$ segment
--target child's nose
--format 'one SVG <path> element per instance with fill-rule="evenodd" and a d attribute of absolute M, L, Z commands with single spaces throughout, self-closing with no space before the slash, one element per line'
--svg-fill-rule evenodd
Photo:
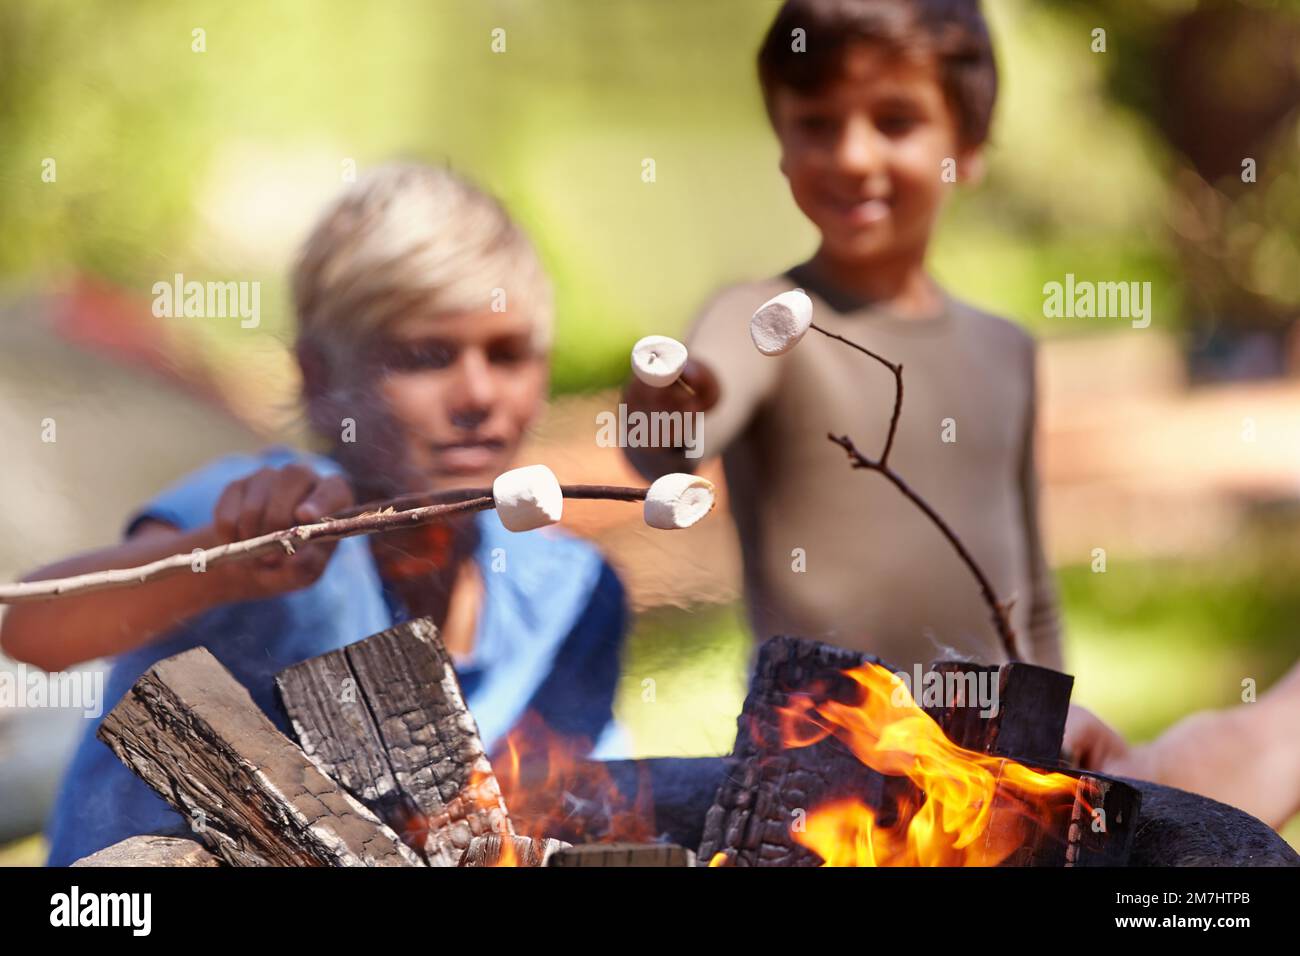
<path fill-rule="evenodd" d="M 457 376 L 454 406 L 463 410 L 487 410 L 492 404 L 495 397 L 495 384 L 491 367 L 486 354 L 479 348 L 467 348 L 462 350 L 456 364 Z"/>
<path fill-rule="evenodd" d="M 841 172 L 855 175 L 868 176 L 883 169 L 883 148 L 882 139 L 875 127 L 866 117 L 852 116 L 845 124 L 835 152 L 835 162 Z"/>

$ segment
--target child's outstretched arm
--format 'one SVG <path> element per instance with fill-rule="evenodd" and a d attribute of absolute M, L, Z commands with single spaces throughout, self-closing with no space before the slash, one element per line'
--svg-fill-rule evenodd
<path fill-rule="evenodd" d="M 678 382 L 668 387 L 653 387 L 633 376 L 624 389 L 623 398 L 629 413 L 640 412 L 650 417 L 657 413 L 680 414 L 706 413 L 713 408 L 719 398 L 719 383 L 712 369 L 704 362 L 692 358 L 687 363 Z M 703 458 L 688 458 L 686 446 L 670 447 L 627 447 L 624 454 L 635 469 L 646 479 L 652 481 L 666 474 L 678 472 L 693 472 Z"/>
<path fill-rule="evenodd" d="M 0 630 L 0 650 L 13 658 L 51 671 L 142 646 L 197 614 L 226 603 L 272 596 L 312 584 L 322 573 L 337 542 L 309 543 L 292 556 L 280 555 L 221 564 L 201 573 L 176 573 L 129 588 L 100 591 L 9 607 Z M 221 495 L 210 524 L 186 533 L 154 519 L 141 522 L 125 542 L 57 562 L 28 575 L 24 580 L 40 580 L 139 565 L 177 553 L 207 548 L 316 520 L 353 504 L 353 495 L 346 481 L 339 476 L 323 477 L 304 465 L 266 468 L 229 484 Z"/>
<path fill-rule="evenodd" d="M 754 311 L 775 293 L 788 290 L 788 283 L 781 281 L 728 287 L 712 298 L 696 317 L 687 340 L 691 356 L 680 378 L 694 394 L 677 384 L 660 389 L 631 378 L 622 397 L 630 412 L 700 413 L 703 417 L 695 449 L 643 447 L 624 449 L 629 462 L 649 481 L 671 472 L 693 472 L 704 460 L 721 455 L 749 422 L 759 405 L 771 395 L 778 379 L 780 360 L 759 354 L 750 337 L 749 320 Z"/>

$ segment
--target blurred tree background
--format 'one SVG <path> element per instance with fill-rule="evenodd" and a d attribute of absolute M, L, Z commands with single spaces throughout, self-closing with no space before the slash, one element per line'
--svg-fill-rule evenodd
<path fill-rule="evenodd" d="M 538 242 L 557 285 L 558 323 L 553 388 L 558 396 L 608 388 L 625 378 L 629 344 L 648 331 L 676 334 L 720 283 L 777 272 L 810 254 L 816 237 L 789 200 L 755 82 L 754 55 L 777 0 L 385 0 L 364 5 L 336 0 L 79 2 L 1 0 L 0 38 L 0 280 L 8 297 L 55 289 L 88 275 L 148 301 L 152 284 L 173 274 L 262 281 L 263 324 L 254 332 L 212 322 L 187 328 L 213 362 L 256 365 L 269 394 L 283 399 L 291 323 L 284 279 L 296 241 L 351 170 L 399 156 L 448 161 L 500 195 Z M 1097 321 L 1043 318 L 1043 284 L 1063 278 L 1151 281 L 1161 334 L 1176 336 L 1194 378 L 1207 381 L 1294 372 L 1291 330 L 1300 307 L 1300 9 L 1280 0 L 987 0 L 1003 79 L 986 182 L 957 196 L 935 246 L 934 271 L 956 295 L 1022 322 L 1048 340 L 1100 331 Z M 1096 576 L 1082 557 L 1060 570 L 1071 661 L 1082 697 L 1134 736 L 1148 737 L 1191 708 L 1233 703 L 1244 672 L 1267 684 L 1297 658 L 1300 558 L 1293 513 L 1223 552 L 1134 558 Z M 622 709 L 642 752 L 724 751 L 731 741 L 748 646 L 741 613 L 721 605 L 688 616 L 672 608 L 643 615 L 634 637 Z M 681 704 L 648 716 L 637 704 L 640 674 L 676 674 L 659 682 L 661 698 Z M 492 52 L 493 30 L 504 29 L 505 52 Z M 654 160 L 655 181 L 642 181 L 643 160 Z M 45 160 L 55 160 L 56 181 L 42 180 Z M 1106 52 L 1094 52 L 1097 29 L 1105 30 Z"/>
<path fill-rule="evenodd" d="M 308 212 L 339 186 L 344 162 L 364 165 L 398 155 L 444 158 L 500 194 L 539 240 L 558 283 L 560 323 L 555 388 L 562 393 L 614 384 L 623 377 L 625 344 L 647 329 L 678 329 L 721 279 L 773 272 L 808 253 L 813 237 L 784 192 L 754 79 L 753 55 L 776 1 L 488 0 L 478 3 L 389 0 L 362 8 L 337 0 L 281 0 L 260 4 L 139 0 L 109 6 L 51 0 L 0 5 L 0 162 L 6 230 L 0 240 L 0 275 L 42 282 L 81 270 L 142 291 L 170 272 L 237 273 L 280 291 L 269 335 L 287 334 L 282 272 Z M 1192 0 L 990 1 L 1004 80 L 987 183 L 956 200 L 936 251 L 935 270 L 958 294 L 1056 335 L 1085 331 L 1087 320 L 1042 320 L 1042 284 L 1073 270 L 1081 278 L 1138 273 L 1151 282 L 1168 323 L 1284 330 L 1300 305 L 1300 172 L 1295 163 L 1299 33 L 1290 3 Z M 1243 187 L 1241 161 L 1254 158 L 1259 181 Z M 57 162 L 57 185 L 39 178 L 46 157 Z M 1093 29 L 1106 29 L 1106 53 L 1093 52 Z M 504 29 L 505 53 L 492 52 L 491 32 Z M 655 183 L 641 181 L 645 158 L 655 160 Z"/>

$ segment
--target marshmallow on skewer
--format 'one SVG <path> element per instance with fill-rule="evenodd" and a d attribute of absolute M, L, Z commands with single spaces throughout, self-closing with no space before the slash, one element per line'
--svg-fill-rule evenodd
<path fill-rule="evenodd" d="M 688 358 L 687 346 L 676 340 L 663 335 L 649 335 L 636 342 L 631 351 L 631 365 L 636 377 L 651 387 L 666 387 L 672 385 L 680 376 Z"/>
<path fill-rule="evenodd" d="M 779 294 L 766 302 L 752 316 L 750 326 L 751 337 L 756 348 L 765 355 L 772 356 L 783 354 L 797 345 L 812 324 L 812 301 L 801 288 Z"/>
<path fill-rule="evenodd" d="M 556 523 L 562 518 L 563 496 L 558 480 L 546 465 L 531 465 L 507 471 L 496 478 L 493 484 L 493 498 L 502 524 L 510 531 L 522 532 Z"/>
<path fill-rule="evenodd" d="M 695 524 L 712 510 L 715 504 L 714 485 L 706 479 L 691 474 L 673 473 L 658 478 L 648 489 L 644 507 L 644 519 L 649 526 L 664 530 L 671 530 L 687 528 Z"/>

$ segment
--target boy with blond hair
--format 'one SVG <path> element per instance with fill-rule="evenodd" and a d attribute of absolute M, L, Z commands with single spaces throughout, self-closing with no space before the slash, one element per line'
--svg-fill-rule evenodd
<path fill-rule="evenodd" d="M 297 351 L 308 421 L 327 453 L 313 454 L 286 448 L 220 459 L 167 489 L 128 518 L 123 543 L 44 567 L 28 580 L 130 566 L 319 519 L 355 503 L 406 493 L 487 486 L 508 467 L 544 402 L 552 310 L 550 286 L 530 242 L 496 201 L 448 170 L 408 164 L 382 167 L 368 174 L 328 209 L 305 244 L 293 281 L 299 328 Z M 493 511 L 368 538 L 309 544 L 292 554 L 218 565 L 203 573 L 154 579 L 128 590 L 108 590 L 10 608 L 0 638 L 6 654 L 51 670 L 111 655 L 105 711 L 156 661 L 204 644 L 284 731 L 287 723 L 274 701 L 273 676 L 290 665 L 362 639 L 407 618 L 431 615 L 439 627 L 488 750 L 520 726 L 607 751 L 618 746 L 612 707 L 626 617 L 624 592 L 612 569 L 592 547 L 553 528 L 511 535 Z M 182 830 L 186 823 L 94 737 L 97 723 L 87 727 L 63 783 L 49 826 L 51 865 L 65 864 L 132 835 Z"/>

